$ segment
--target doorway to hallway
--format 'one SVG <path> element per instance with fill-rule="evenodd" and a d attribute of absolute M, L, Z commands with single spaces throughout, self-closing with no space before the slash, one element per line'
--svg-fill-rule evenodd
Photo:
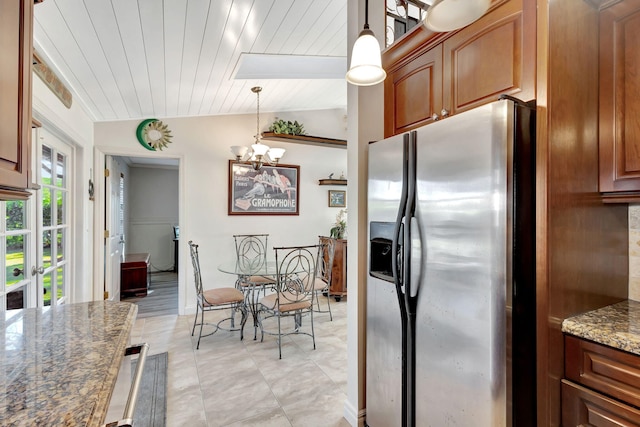
<path fill-rule="evenodd" d="M 104 252 L 105 270 L 105 288 L 109 293 L 109 299 L 133 302 L 139 305 L 138 317 L 166 314 L 178 314 L 179 300 L 178 248 L 178 244 L 175 240 L 175 230 L 179 228 L 180 199 L 179 195 L 180 175 L 179 159 L 144 158 L 111 154 L 105 156 L 105 163 L 110 165 L 114 170 L 107 173 L 112 177 L 116 176 L 120 181 L 120 192 L 106 191 L 109 186 L 105 181 L 105 228 L 117 234 L 111 238 L 121 243 L 121 248 L 118 260 L 112 259 L 110 249 L 105 240 Z M 135 254 L 148 254 L 147 268 L 149 284 L 144 283 L 147 292 L 127 293 L 128 284 L 123 294 L 119 279 L 114 277 L 116 264 L 119 272 L 121 262 Z M 149 307 L 154 307 L 151 314 L 147 313 Z M 110 268 L 113 276 L 108 278 Z"/>

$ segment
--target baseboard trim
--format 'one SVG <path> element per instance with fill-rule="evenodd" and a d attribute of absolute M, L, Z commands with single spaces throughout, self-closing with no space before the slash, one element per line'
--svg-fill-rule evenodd
<path fill-rule="evenodd" d="M 343 414 L 345 419 L 347 420 L 352 427 L 365 427 L 365 422 L 366 408 L 359 411 L 352 405 L 350 401 L 345 401 L 344 410 Z"/>

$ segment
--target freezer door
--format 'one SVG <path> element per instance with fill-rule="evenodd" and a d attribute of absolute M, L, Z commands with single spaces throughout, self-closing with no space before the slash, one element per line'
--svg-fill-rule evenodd
<path fill-rule="evenodd" d="M 367 306 L 366 389 L 366 422 L 371 427 L 387 427 L 400 425 L 401 415 L 401 319 L 397 295 L 394 283 L 389 281 L 388 273 L 389 269 L 383 266 L 387 263 L 382 262 L 388 254 L 385 241 L 392 240 L 389 232 L 393 229 L 399 207 L 402 186 L 403 138 L 402 135 L 369 144 L 368 217 L 369 243 L 368 260 L 368 270 L 374 273 L 367 276 Z M 374 266 L 371 265 L 372 247 L 374 252 Z"/>
<path fill-rule="evenodd" d="M 510 283 L 510 268 L 507 264 L 510 245 L 510 162 L 512 138 L 513 104 L 509 101 L 498 101 L 419 129 L 417 137 L 417 220 L 422 250 L 416 251 L 422 260 L 418 298 L 416 336 L 416 419 L 419 426 L 472 426 L 496 427 L 505 426 L 507 421 L 506 396 L 506 282 Z"/>

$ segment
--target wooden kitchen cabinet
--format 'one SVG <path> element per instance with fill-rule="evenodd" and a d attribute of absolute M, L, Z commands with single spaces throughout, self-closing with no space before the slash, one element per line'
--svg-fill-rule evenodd
<path fill-rule="evenodd" d="M 600 192 L 640 192 L 640 72 L 640 14 L 640 0 L 624 0 L 600 11 L 600 61 L 599 65 L 600 77 L 599 131 L 600 167 Z"/>
<path fill-rule="evenodd" d="M 496 100 L 502 93 L 515 96 L 525 101 L 535 99 L 535 26 L 536 6 L 535 1 L 523 0 L 510 0 L 471 25 L 462 29 L 444 41 L 443 50 L 443 107 L 450 115 L 459 113 Z"/>
<path fill-rule="evenodd" d="M 502 0 L 494 2 L 489 12 L 479 20 L 456 32 L 448 33 L 433 33 L 420 25 L 383 53 L 383 65 L 388 75 L 384 83 L 385 137 L 401 133 L 460 112 L 494 101 L 503 93 L 530 100 L 535 98 L 535 26 L 536 0 Z"/>
<path fill-rule="evenodd" d="M 566 427 L 581 426 L 606 427 L 618 426 L 623 427 L 640 426 L 640 410 L 621 403 L 589 389 L 562 379 L 562 404 L 563 408 L 562 419 L 562 426 Z"/>
<path fill-rule="evenodd" d="M 25 190 L 29 187 L 30 173 L 31 128 L 32 123 L 31 106 L 33 0 L 2 0 L 0 4 L 0 78 L 0 146 L 0 200 L 25 199 L 31 194 Z"/>
<path fill-rule="evenodd" d="M 637 381 L 640 377 L 640 357 L 623 351 L 568 335 L 565 338 L 565 375 L 566 379 L 562 380 L 562 425 L 566 427 L 583 425 L 598 426 L 640 426 L 640 411 L 636 407 L 640 405 L 640 385 Z"/>
<path fill-rule="evenodd" d="M 404 63 L 397 68 L 389 71 L 384 83 L 385 101 L 384 105 L 385 113 L 385 137 L 405 132 L 431 122 L 439 117 L 438 115 L 442 109 L 442 46 L 438 45 L 424 52 L 413 59 Z"/>

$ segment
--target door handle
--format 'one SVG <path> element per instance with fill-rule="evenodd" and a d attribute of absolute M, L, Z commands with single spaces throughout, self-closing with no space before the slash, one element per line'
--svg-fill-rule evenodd
<path fill-rule="evenodd" d="M 37 268 L 34 266 L 33 266 L 31 271 L 31 275 L 34 276 L 37 274 L 43 274 L 44 272 L 44 267 L 41 267 L 43 266 Z"/>
<path fill-rule="evenodd" d="M 20 274 L 24 274 L 24 269 L 14 268 L 12 272 L 13 276 L 16 277 L 22 275 Z"/>

